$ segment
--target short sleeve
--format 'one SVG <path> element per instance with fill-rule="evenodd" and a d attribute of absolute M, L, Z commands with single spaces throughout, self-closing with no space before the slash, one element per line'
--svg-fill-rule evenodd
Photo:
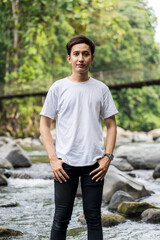
<path fill-rule="evenodd" d="M 48 117 L 52 119 L 54 119 L 55 115 L 56 117 L 57 111 L 57 100 L 56 89 L 52 87 L 51 87 L 48 92 L 43 106 L 42 110 L 40 114 L 41 115 Z"/>
<path fill-rule="evenodd" d="M 103 119 L 111 117 L 113 115 L 117 114 L 118 112 L 118 111 L 113 100 L 111 93 L 108 87 L 106 86 L 105 92 L 104 92 L 103 96 L 103 100 L 101 112 L 101 116 Z"/>

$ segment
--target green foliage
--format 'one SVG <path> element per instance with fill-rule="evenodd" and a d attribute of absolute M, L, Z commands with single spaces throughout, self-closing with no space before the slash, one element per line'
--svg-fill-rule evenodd
<path fill-rule="evenodd" d="M 91 72 L 121 68 L 134 68 L 138 67 L 149 66 L 160 62 L 159 48 L 154 41 L 154 35 L 155 31 L 153 25 L 156 19 L 151 10 L 147 6 L 145 1 L 139 0 L 130 1 L 126 0 L 119 1 L 117 0 L 81 0 L 77 1 L 71 0 L 47 0 L 19 1 L 16 11 L 18 18 L 18 24 L 15 26 L 19 29 L 17 34 L 18 42 L 18 48 L 15 49 L 13 42 L 13 37 L 15 33 L 14 24 L 15 17 L 13 17 L 12 4 L 17 0 L 3 1 L 0 4 L 0 18 L 1 22 L 0 37 L 0 65 L 1 81 L 14 82 L 32 82 L 36 79 L 40 82 L 46 81 L 51 79 L 53 80 L 70 74 L 70 68 L 66 60 L 66 51 L 65 46 L 68 40 L 75 34 L 85 34 L 95 41 L 97 47 L 95 60 L 91 68 Z M 15 50 L 18 54 L 18 68 L 17 72 L 14 71 L 15 57 Z"/>
<path fill-rule="evenodd" d="M 39 126 L 41 106 L 42 105 L 41 98 L 27 98 L 27 97 L 23 99 L 5 100 L 2 101 L 1 111 L 0 120 L 1 124 L 0 127 L 0 134 L 8 133 L 12 136 L 17 137 L 24 137 L 22 138 L 29 136 L 34 137 L 38 137 L 39 135 Z"/>
<path fill-rule="evenodd" d="M 18 0 L 4 0 L 0 2 L 0 20 L 1 24 L 0 31 L 0 83 L 5 84 L 5 89 L 0 89 L 2 93 L 7 89 L 7 93 L 12 90 L 19 91 L 41 91 L 45 88 L 47 88 L 57 79 L 70 74 L 71 69 L 66 59 L 66 52 L 65 45 L 71 37 L 77 34 L 84 34 L 94 40 L 96 44 L 95 59 L 90 69 L 91 73 L 95 72 L 119 69 L 139 69 L 151 67 L 160 63 L 160 48 L 154 41 L 154 26 L 156 19 L 151 9 L 147 7 L 145 0 L 136 0 L 132 1 L 126 0 L 61 0 Z M 159 111 L 160 107 L 159 98 L 160 94 L 158 88 L 128 89 L 123 89 L 113 94 L 120 113 L 117 118 L 118 125 L 127 129 L 136 130 L 148 130 L 155 127 L 159 127 Z M 6 101 L 1 102 L 1 132 L 8 131 L 13 135 L 22 136 L 33 135 L 34 131 L 38 133 L 39 112 L 42 105 L 37 98 L 30 98 L 30 99 Z M 144 78 L 137 72 L 130 81 L 135 80 L 137 74 Z M 15 12 L 17 17 L 14 16 L 12 6 L 15 5 Z M 121 79 L 126 82 L 126 80 L 120 72 Z M 18 40 L 15 47 L 15 36 Z M 18 1 L 18 5 L 14 4 Z"/>
<path fill-rule="evenodd" d="M 160 116 L 160 88 L 155 86 L 153 87 L 144 87 L 141 89 L 122 89 L 118 91 L 113 91 L 113 96 L 116 103 L 116 105 L 119 111 L 119 113 L 117 116 L 117 124 L 125 129 L 135 130 L 139 131 L 143 130 L 144 131 L 148 131 L 155 128 L 160 128 L 160 120 L 159 122 Z"/>

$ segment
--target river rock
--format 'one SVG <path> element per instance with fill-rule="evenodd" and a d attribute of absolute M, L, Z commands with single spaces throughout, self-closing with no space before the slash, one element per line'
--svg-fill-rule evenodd
<path fill-rule="evenodd" d="M 131 142 L 133 137 L 133 133 L 129 131 L 127 131 L 120 127 L 117 127 L 117 136 L 116 140 L 117 144 L 119 142 Z"/>
<path fill-rule="evenodd" d="M 41 146 L 42 145 L 39 139 L 31 138 L 33 137 L 29 137 L 27 138 L 21 139 L 23 138 L 16 139 L 16 143 L 17 143 L 22 146 L 30 147 L 37 146 Z"/>
<path fill-rule="evenodd" d="M 109 213 L 102 213 L 101 218 L 102 222 L 102 226 L 105 227 L 109 227 L 114 226 L 125 221 L 125 218 L 122 216 L 118 214 L 111 213 L 107 212 Z M 81 214 L 78 219 L 79 223 L 80 221 L 82 225 L 85 225 L 86 224 L 86 220 L 85 219 L 84 214 Z"/>
<path fill-rule="evenodd" d="M 0 174 L 0 186 L 7 186 L 8 184 L 7 178 L 2 174 Z"/>
<path fill-rule="evenodd" d="M 7 172 L 12 178 L 29 179 L 52 179 L 53 181 L 53 175 L 51 169 L 50 164 L 46 163 L 35 163 L 37 164 L 33 164 L 30 168 L 26 168 L 20 169 L 21 168 L 10 170 L 7 171 Z"/>
<path fill-rule="evenodd" d="M 116 211 L 118 206 L 121 202 L 125 201 L 129 201 L 132 202 L 130 201 L 134 202 L 134 198 L 127 193 L 123 191 L 119 190 L 121 191 L 116 191 L 113 195 L 108 206 L 108 209 L 114 211 L 115 209 Z"/>
<path fill-rule="evenodd" d="M 111 165 L 110 165 L 107 173 L 105 177 L 103 193 L 103 200 L 106 200 L 104 201 L 108 202 L 110 201 L 112 196 L 116 191 L 121 190 L 126 192 L 132 196 L 135 199 L 150 195 L 150 192 L 147 190 L 146 189 L 143 184 L 142 184 L 137 180 L 126 173 L 119 170 L 115 167 Z"/>
<path fill-rule="evenodd" d="M 10 137 L 2 136 L 0 136 L 0 147 L 4 145 L 9 143 L 13 143 L 14 141 L 14 139 Z"/>
<path fill-rule="evenodd" d="M 131 195 L 134 199 L 137 199 L 142 197 L 151 195 L 151 192 L 144 187 L 144 185 L 134 178 L 130 176 L 126 173 L 119 170 L 114 166 L 112 165 L 110 165 L 107 173 L 104 179 L 103 198 L 104 201 L 108 203 L 111 199 L 112 196 L 116 191 L 121 190 L 126 192 Z M 76 195 L 77 197 L 81 197 L 82 195 L 81 187 L 79 183 Z"/>
<path fill-rule="evenodd" d="M 155 179 L 160 178 L 160 164 L 158 164 L 155 169 L 153 173 L 153 178 Z"/>
<path fill-rule="evenodd" d="M 84 216 L 84 214 L 81 214 L 78 219 L 78 223 L 79 221 L 82 225 L 86 225 L 86 220 Z"/>
<path fill-rule="evenodd" d="M 146 210 L 147 209 L 152 208 L 156 208 L 156 207 L 146 202 L 129 202 L 125 201 L 127 202 L 123 202 L 119 204 L 117 209 L 119 213 L 129 216 L 140 216 L 142 212 Z"/>
<path fill-rule="evenodd" d="M 11 143 L 6 144 L 1 147 L 0 150 L 0 155 L 2 158 L 6 158 L 15 168 L 18 167 L 29 167 L 31 166 L 31 162 L 29 158 L 23 149 L 17 144 L 15 142 L 11 142 Z"/>
<path fill-rule="evenodd" d="M 160 144 L 158 143 L 156 144 L 147 144 L 131 145 L 127 145 L 118 147 L 115 152 L 115 157 L 120 158 L 126 158 L 126 159 L 134 168 L 135 169 L 154 169 L 160 162 Z"/>
<path fill-rule="evenodd" d="M 5 208 L 10 207 L 14 207 L 18 206 L 18 203 L 16 202 L 5 202 L 7 203 L 0 204 L 0 207 L 7 207 Z"/>
<path fill-rule="evenodd" d="M 4 237 L 17 236 L 22 235 L 24 234 L 20 231 L 15 230 L 4 227 L 0 227 L 0 237 Z"/>
<path fill-rule="evenodd" d="M 155 140 L 155 141 L 159 143 L 160 143 L 160 137 Z"/>
<path fill-rule="evenodd" d="M 104 227 L 108 227 L 118 225 L 120 223 L 125 222 L 125 218 L 122 216 L 118 214 L 112 213 L 102 213 L 102 226 Z"/>
<path fill-rule="evenodd" d="M 111 161 L 111 165 L 113 165 L 119 169 L 119 170 L 124 171 L 130 171 L 134 170 L 133 166 L 124 158 L 115 158 Z"/>
<path fill-rule="evenodd" d="M 160 209 L 157 209 L 151 208 L 149 209 L 148 209 L 142 212 L 141 217 L 143 221 L 151 223 L 160 223 Z"/>
<path fill-rule="evenodd" d="M 24 172 L 25 173 L 21 172 L 12 172 L 11 175 L 12 178 L 16 178 L 25 179 L 33 179 L 34 177 L 29 174 Z"/>
<path fill-rule="evenodd" d="M 2 174 L 7 178 L 9 178 L 11 175 L 11 170 L 10 169 L 6 169 L 2 168 L 1 170 L 0 168 L 0 174 Z"/>
<path fill-rule="evenodd" d="M 148 134 L 144 132 L 140 132 L 134 131 L 133 134 L 132 142 L 152 142 L 152 140 L 153 140 L 151 135 L 148 135 Z"/>
<path fill-rule="evenodd" d="M 6 159 L 1 157 L 0 158 L 0 168 L 3 168 L 8 169 L 13 168 L 12 164 Z"/>
<path fill-rule="evenodd" d="M 160 138 L 160 127 L 159 129 L 155 129 L 148 132 L 148 136 L 149 134 L 151 136 L 153 140 L 155 140 L 159 138 Z"/>

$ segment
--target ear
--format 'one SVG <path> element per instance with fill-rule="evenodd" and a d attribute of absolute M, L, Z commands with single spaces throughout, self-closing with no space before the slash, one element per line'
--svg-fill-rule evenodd
<path fill-rule="evenodd" d="M 94 59 L 94 55 L 92 55 L 91 61 L 91 65 Z"/>
<path fill-rule="evenodd" d="M 67 55 L 67 59 L 69 64 L 71 64 L 71 59 L 70 55 Z"/>

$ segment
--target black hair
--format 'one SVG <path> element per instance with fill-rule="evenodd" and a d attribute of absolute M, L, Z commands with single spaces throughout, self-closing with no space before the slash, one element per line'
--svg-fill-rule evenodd
<path fill-rule="evenodd" d="M 66 45 L 67 52 L 70 57 L 71 49 L 72 47 L 77 44 L 84 43 L 88 45 L 89 45 L 92 55 L 94 54 L 95 50 L 95 43 L 91 40 L 85 36 L 83 35 L 79 35 L 72 37 L 68 43 Z"/>

